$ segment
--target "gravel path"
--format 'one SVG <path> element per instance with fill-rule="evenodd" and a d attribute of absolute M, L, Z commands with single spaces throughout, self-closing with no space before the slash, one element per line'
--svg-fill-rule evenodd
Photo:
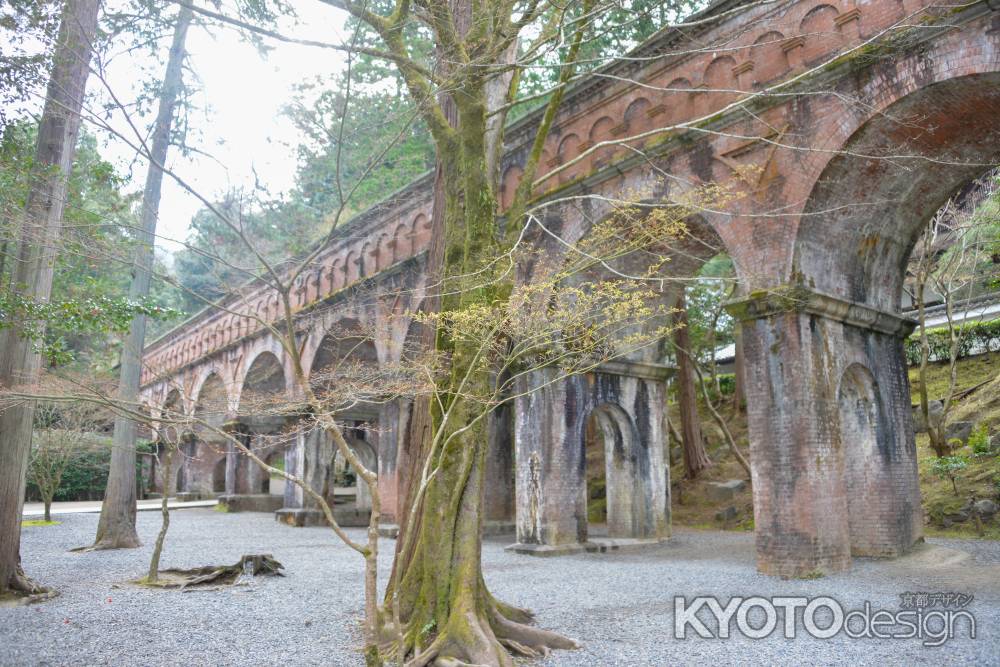
<path fill-rule="evenodd" d="M 584 645 L 580 651 L 557 652 L 537 665 L 555 665 L 784 664 L 1000 664 L 1000 543 L 931 539 L 931 549 L 893 562 L 857 560 L 851 573 L 806 581 L 782 581 L 755 573 L 751 534 L 680 531 L 664 546 L 640 553 L 540 559 L 503 552 L 504 540 L 489 540 L 484 549 L 485 576 L 498 597 L 535 610 L 542 626 L 576 637 Z M 188 567 L 236 561 L 243 553 L 270 552 L 288 569 L 284 579 L 258 579 L 252 587 L 200 592 L 150 591 L 122 583 L 143 573 L 160 518 L 154 513 L 139 513 L 139 532 L 146 546 L 138 550 L 76 554 L 66 549 L 92 541 L 98 515 L 66 515 L 59 526 L 24 528 L 22 551 L 27 572 L 62 591 L 57 599 L 32 606 L 0 609 L 0 665 L 359 665 L 357 621 L 361 612 L 362 561 L 324 528 L 291 529 L 262 514 L 224 514 L 193 509 L 174 512 L 162 566 Z M 899 609 L 900 594 L 909 591 L 973 592 L 978 638 L 957 638 L 938 648 L 925 648 L 917 639 L 810 639 L 801 630 L 794 640 L 782 638 L 780 629 L 767 639 L 673 639 L 673 596 L 715 594 L 725 603 L 731 596 L 830 595 L 852 610 L 871 600 L 873 608 Z M 390 561 L 383 560 L 383 583 Z"/>

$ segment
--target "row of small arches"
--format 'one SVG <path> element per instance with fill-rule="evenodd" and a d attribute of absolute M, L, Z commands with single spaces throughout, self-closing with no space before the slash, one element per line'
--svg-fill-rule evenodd
<path fill-rule="evenodd" d="M 685 77 L 675 77 L 664 86 L 654 83 L 656 90 L 638 88 L 621 116 L 602 115 L 584 132 L 569 127 L 562 131 L 557 127 L 543 151 L 538 173 L 543 175 L 601 143 L 680 123 L 704 116 L 736 100 L 739 96 L 787 74 L 792 68 L 811 64 L 834 51 L 858 33 L 851 27 L 861 16 L 857 7 L 842 12 L 833 5 L 824 3 L 809 8 L 798 22 L 798 34 L 790 38 L 778 30 L 767 30 L 748 44 L 730 49 L 730 53 L 712 56 L 698 81 Z M 627 149 L 612 145 L 595 150 L 587 158 L 544 183 L 542 188 L 553 187 L 607 165 L 615 155 L 626 156 Z M 505 170 L 501 188 L 500 202 L 503 209 L 510 206 L 523 172 L 521 165 L 511 165 Z M 687 61 L 677 67 L 691 68 Z M 642 142 L 631 144 L 641 148 Z"/>
<path fill-rule="evenodd" d="M 346 251 L 320 261 L 319 266 L 302 274 L 293 287 L 291 296 L 293 309 L 300 309 L 362 279 L 367 278 L 425 250 L 430 238 L 430 218 L 420 213 L 410 223 L 386 224 L 390 229 L 378 235 L 376 242 L 370 239 L 357 243 Z M 217 319 L 153 357 L 149 363 L 149 373 L 153 374 L 180 367 L 213 351 L 251 334 L 259 328 L 258 322 L 248 317 L 231 314 Z M 258 299 L 252 306 L 254 316 L 265 321 L 276 321 L 280 315 L 281 303 L 278 294 L 270 294 Z"/>

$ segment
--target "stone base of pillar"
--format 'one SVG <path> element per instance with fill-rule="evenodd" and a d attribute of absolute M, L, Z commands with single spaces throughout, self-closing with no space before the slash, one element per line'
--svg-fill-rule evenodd
<path fill-rule="evenodd" d="M 266 494 L 227 494 L 218 497 L 218 504 L 220 511 L 233 512 L 273 512 L 282 507 L 284 501 L 282 496 Z"/>
<path fill-rule="evenodd" d="M 484 537 L 489 537 L 513 534 L 516 530 L 516 524 L 512 521 L 487 521 L 484 526 Z M 395 539 L 398 537 L 399 529 L 398 525 L 394 523 L 384 523 L 379 526 L 379 533 L 380 537 L 391 539 Z"/>
<path fill-rule="evenodd" d="M 275 511 L 275 520 L 294 527 L 327 526 L 326 518 L 320 510 L 311 508 L 282 508 Z M 370 510 L 358 511 L 352 506 L 334 507 L 334 516 L 338 524 L 343 527 L 367 527 L 370 519 Z"/>
<path fill-rule="evenodd" d="M 583 543 L 573 543 L 554 545 L 516 543 L 505 547 L 505 551 L 525 555 L 540 557 L 548 557 L 587 553 L 629 552 L 644 550 L 658 546 L 667 542 L 668 538 L 655 539 L 625 538 L 595 538 Z"/>
<path fill-rule="evenodd" d="M 397 539 L 399 531 L 398 525 L 394 523 L 384 523 L 379 526 L 378 532 L 380 537 L 390 539 Z"/>
<path fill-rule="evenodd" d="M 513 521 L 486 521 L 484 525 L 483 534 L 488 537 L 491 536 L 508 535 L 516 533 L 516 523 Z"/>
<path fill-rule="evenodd" d="M 198 492 L 177 492 L 174 497 L 178 501 L 183 502 L 203 500 L 208 500 L 217 499 L 217 493 Z M 162 497 L 161 495 L 157 494 L 157 497 Z M 153 495 L 147 494 L 150 498 Z"/>

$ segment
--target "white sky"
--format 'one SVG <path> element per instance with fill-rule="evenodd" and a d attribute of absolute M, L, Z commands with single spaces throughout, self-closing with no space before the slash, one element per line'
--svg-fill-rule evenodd
<path fill-rule="evenodd" d="M 200 108 L 190 119 L 198 131 L 188 142 L 212 158 L 193 153 L 185 158 L 172 148 L 167 165 L 208 199 L 217 198 L 233 187 L 254 185 L 254 171 L 258 180 L 274 195 L 291 188 L 296 168 L 296 147 L 302 139 L 290 120 L 281 114 L 281 106 L 291 100 L 294 85 L 319 75 L 330 76 L 339 69 L 343 60 L 338 51 L 266 40 L 273 48 L 263 57 L 252 44 L 244 43 L 236 30 L 214 24 L 211 31 L 193 25 L 188 37 L 189 64 L 200 79 L 194 101 Z M 298 15 L 297 21 L 283 19 L 276 31 L 289 36 L 341 44 L 344 14 L 316 0 L 291 0 Z M 202 204 L 166 174 L 158 223 L 159 247 L 173 251 L 186 236 L 192 216 Z M 126 54 L 109 59 L 106 78 L 122 101 L 134 98 L 133 84 L 141 67 L 150 65 Z M 147 163 L 131 164 L 136 153 L 122 141 L 109 137 L 102 139 L 102 155 L 133 176 L 129 188 L 141 191 Z M 91 78 L 88 91 L 100 93 L 101 83 Z M 160 77 L 165 65 L 158 63 L 153 71 Z M 120 119 L 114 126 L 124 129 Z"/>

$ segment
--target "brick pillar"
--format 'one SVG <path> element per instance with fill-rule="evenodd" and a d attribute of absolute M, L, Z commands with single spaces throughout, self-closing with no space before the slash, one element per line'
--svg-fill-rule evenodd
<path fill-rule="evenodd" d="M 378 485 L 381 502 L 381 523 L 398 523 L 399 504 L 404 501 L 400 498 L 401 489 L 400 470 L 401 454 L 404 450 L 404 440 L 407 436 L 409 419 L 412 411 L 412 400 L 402 398 L 386 403 L 380 408 L 379 425 L 382 430 L 378 439 Z"/>
<path fill-rule="evenodd" d="M 742 324 L 744 364 L 751 449 L 758 570 L 768 574 L 791 576 L 848 570 L 853 549 L 858 554 L 898 555 L 919 537 L 920 508 L 912 430 L 909 426 L 909 394 L 900 338 L 912 330 L 912 323 L 897 316 L 795 286 L 729 305 Z M 862 416 L 849 419 L 866 400 Z"/>
<path fill-rule="evenodd" d="M 304 451 L 306 434 L 302 429 L 298 429 L 295 434 L 294 440 L 285 452 L 285 471 L 301 478 L 304 473 Z M 303 508 L 304 493 L 301 487 L 297 484 L 286 481 L 284 493 L 283 508 Z"/>
<path fill-rule="evenodd" d="M 487 532 L 495 533 L 508 531 L 514 519 L 515 492 L 514 487 L 514 420 L 512 404 L 504 404 L 493 411 L 488 417 L 488 442 L 489 450 L 487 454 L 485 488 L 485 519 Z"/>
<path fill-rule="evenodd" d="M 577 544 L 586 541 L 587 519 L 584 451 L 581 443 L 571 436 L 568 421 L 576 421 L 585 410 L 585 399 L 571 382 L 552 382 L 558 369 L 535 370 L 519 379 L 516 389 L 519 396 L 516 400 L 516 531 L 518 544 L 554 547 Z M 529 387 L 545 386 L 541 390 L 528 391 Z"/>
<path fill-rule="evenodd" d="M 332 504 L 332 489 L 327 489 L 327 482 L 333 462 L 335 447 L 329 435 L 322 428 L 313 428 L 303 436 L 303 454 L 301 467 L 303 479 L 310 488 L 322 495 L 325 491 L 329 491 L 327 501 Z M 318 509 L 319 505 L 310 496 L 303 496 L 303 508 Z"/>

